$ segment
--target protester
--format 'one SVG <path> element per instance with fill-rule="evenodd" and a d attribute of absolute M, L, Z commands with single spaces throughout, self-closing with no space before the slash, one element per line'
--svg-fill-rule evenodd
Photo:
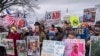
<path fill-rule="evenodd" d="M 63 34 L 64 36 L 68 36 L 68 34 L 72 29 L 72 28 L 69 23 L 65 21 L 63 27 Z"/>
<path fill-rule="evenodd" d="M 100 30 L 98 26 L 96 25 L 94 26 L 92 27 L 94 28 L 88 28 L 89 30 L 89 36 L 87 40 L 86 41 L 86 56 L 89 56 L 90 49 L 91 41 L 91 36 L 100 36 L 99 34 L 100 34 L 99 30 L 100 32 Z"/>
<path fill-rule="evenodd" d="M 46 35 L 48 41 L 49 39 L 49 34 L 48 36 L 49 32 L 49 29 L 46 29 L 45 27 L 44 32 Z"/>
<path fill-rule="evenodd" d="M 39 36 L 39 43 L 37 44 L 40 44 L 40 49 L 42 49 L 43 40 L 48 40 L 46 39 L 51 40 L 58 41 L 62 41 L 66 39 L 77 39 L 77 34 L 73 29 L 70 24 L 71 23 L 65 22 L 64 23 L 63 27 L 55 27 L 55 25 L 51 25 L 51 27 L 47 28 L 45 28 L 45 25 L 42 25 L 38 22 L 37 21 L 34 25 L 35 29 L 34 29 L 31 27 L 26 28 L 28 27 L 24 27 L 20 29 L 20 34 L 17 29 L 17 28 L 13 26 L 13 27 L 9 27 L 8 30 L 10 28 L 10 30 L 8 35 L 8 39 L 13 39 L 14 41 L 14 46 L 15 50 L 14 48 L 15 55 L 14 56 L 18 56 L 16 48 L 17 44 L 16 46 L 16 40 L 27 40 L 27 36 Z M 100 28 L 99 24 L 95 25 L 90 26 L 92 25 L 90 25 L 86 22 L 82 24 L 83 25 L 78 28 L 83 28 L 81 29 L 86 28 L 88 32 L 89 33 L 85 33 L 89 35 L 86 35 L 86 40 L 85 38 L 86 44 L 86 56 L 89 56 L 89 51 L 91 42 L 90 38 L 92 37 L 90 36 L 100 36 Z M 78 49 L 78 45 L 75 45 L 74 44 L 73 49 L 70 56 L 83 56 Z M 32 43 L 31 45 L 30 43 L 30 48 L 32 48 L 34 51 L 36 47 L 36 45 L 34 42 L 33 45 L 35 47 L 31 47 Z M 4 32 L 4 28 L 2 28 L 4 27 L 0 28 L 0 33 Z M 9 56 L 13 56 L 14 55 L 7 55 Z M 81 40 L 81 37 L 80 38 Z"/>
<path fill-rule="evenodd" d="M 29 36 L 33 36 L 33 31 L 32 27 L 28 27 L 28 30 Z"/>
<path fill-rule="evenodd" d="M 53 25 L 51 25 L 50 29 L 51 31 L 55 31 L 55 26 Z"/>
<path fill-rule="evenodd" d="M 39 36 L 40 38 L 40 42 L 42 43 L 45 38 L 46 40 L 46 35 L 45 34 L 41 29 L 40 25 L 35 25 L 35 31 L 33 35 L 35 36 Z"/>
<path fill-rule="evenodd" d="M 68 39 L 76 39 L 76 32 L 74 31 L 70 31 L 68 34 L 67 40 Z"/>
<path fill-rule="evenodd" d="M 7 55 L 10 56 L 18 56 L 16 47 L 17 45 L 16 44 L 16 40 L 19 40 L 20 38 L 20 33 L 17 32 L 17 28 L 15 27 L 11 27 L 10 32 L 8 35 L 8 39 L 13 39 L 14 43 L 14 49 L 15 55 Z"/>
<path fill-rule="evenodd" d="M 56 36 L 55 34 L 55 39 L 53 40 L 62 41 L 63 37 L 62 30 L 60 27 L 56 27 L 55 30 Z"/>
<path fill-rule="evenodd" d="M 39 42 L 40 46 L 40 50 L 41 52 L 43 40 L 46 40 L 46 36 L 44 32 L 42 30 L 40 26 L 40 24 L 35 24 L 35 33 L 34 31 L 33 36 L 39 36 L 39 40 L 40 44 Z"/>
<path fill-rule="evenodd" d="M 29 36 L 29 33 L 27 27 L 24 27 L 20 30 L 22 30 L 20 38 L 22 40 L 27 40 L 27 36 Z"/>

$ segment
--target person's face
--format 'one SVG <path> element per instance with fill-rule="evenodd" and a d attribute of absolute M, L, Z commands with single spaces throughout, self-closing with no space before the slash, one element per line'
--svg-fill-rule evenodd
<path fill-rule="evenodd" d="M 14 33 L 14 30 L 12 29 L 11 28 L 10 32 Z"/>
<path fill-rule="evenodd" d="M 36 50 L 36 46 L 37 47 L 35 42 L 30 42 L 30 49 L 32 50 Z"/>
<path fill-rule="evenodd" d="M 78 46 L 75 45 L 73 48 L 74 51 L 77 52 L 78 52 Z"/>
<path fill-rule="evenodd" d="M 23 33 L 26 32 L 23 28 L 22 31 Z"/>
<path fill-rule="evenodd" d="M 68 36 L 69 39 L 74 39 L 76 37 L 70 34 Z"/>
<path fill-rule="evenodd" d="M 31 51 L 32 49 L 33 45 L 32 47 L 32 42 L 29 43 L 30 49 Z"/>
<path fill-rule="evenodd" d="M 19 44 L 21 45 L 17 48 L 21 51 L 19 52 L 21 52 L 25 51 L 25 47 L 24 49 L 23 45 Z"/>
<path fill-rule="evenodd" d="M 28 30 L 31 31 L 32 31 L 32 27 L 28 27 Z"/>
<path fill-rule="evenodd" d="M 91 11 L 88 11 L 88 14 L 91 14 Z"/>
<path fill-rule="evenodd" d="M 44 30 L 47 34 L 48 30 L 48 29 L 44 29 Z"/>
<path fill-rule="evenodd" d="M 58 29 L 56 27 L 55 30 L 56 34 L 58 31 Z"/>
<path fill-rule="evenodd" d="M 35 26 L 35 31 L 38 32 L 39 32 L 39 26 Z"/>
<path fill-rule="evenodd" d="M 63 27 L 65 30 L 67 28 L 67 24 L 64 24 Z"/>

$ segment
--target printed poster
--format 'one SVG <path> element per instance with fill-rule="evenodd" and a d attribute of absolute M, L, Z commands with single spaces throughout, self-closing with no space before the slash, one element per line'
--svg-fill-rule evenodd
<path fill-rule="evenodd" d="M 7 55 L 15 55 L 14 52 L 14 44 L 13 39 L 5 39 L 4 41 L 4 45 L 6 49 Z"/>
<path fill-rule="evenodd" d="M 45 40 L 44 39 L 43 44 L 41 56 L 63 56 L 64 52 L 65 45 L 64 42 L 57 41 Z"/>
<path fill-rule="evenodd" d="M 45 18 L 46 20 L 47 25 L 48 23 L 51 24 L 60 24 L 58 23 L 62 20 L 60 20 L 61 18 L 61 12 L 59 11 L 54 11 L 50 12 L 46 12 Z"/>
<path fill-rule="evenodd" d="M 27 53 L 26 42 L 25 40 L 17 40 L 16 42 L 17 46 L 17 50 L 18 56 L 27 56 Z"/>
<path fill-rule="evenodd" d="M 39 41 L 39 36 L 28 36 L 27 39 L 27 46 L 28 52 L 28 56 L 40 56 L 40 52 Z"/>
<path fill-rule="evenodd" d="M 95 6 L 96 8 L 96 18 L 95 16 L 96 21 L 100 21 L 100 4 L 99 4 Z"/>
<path fill-rule="evenodd" d="M 65 49 L 64 56 L 85 56 L 85 40 L 83 39 L 66 39 L 64 40 L 66 47 L 65 45 Z"/>
<path fill-rule="evenodd" d="M 6 38 L 7 40 L 8 32 L 3 32 L 1 33 L 0 34 L 0 44 L 4 44 L 4 42 L 3 42 Z"/>
<path fill-rule="evenodd" d="M 71 26 L 76 27 L 80 26 L 81 25 L 80 20 L 78 16 L 70 16 L 70 20 Z"/>
<path fill-rule="evenodd" d="M 91 41 L 90 51 L 90 55 L 88 56 L 100 56 L 100 36 L 91 36 L 91 39 L 92 43 Z"/>
<path fill-rule="evenodd" d="M 95 23 L 95 18 L 96 12 L 96 8 L 86 8 L 88 9 L 84 9 L 83 22 L 90 22 Z"/>

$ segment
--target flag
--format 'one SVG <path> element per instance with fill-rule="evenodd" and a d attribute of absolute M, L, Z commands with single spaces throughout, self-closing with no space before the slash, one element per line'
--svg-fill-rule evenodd
<path fill-rule="evenodd" d="M 51 13 L 50 12 L 46 12 L 46 16 L 45 14 L 46 19 L 52 19 Z"/>
<path fill-rule="evenodd" d="M 23 17 L 25 21 L 25 26 L 29 25 L 28 24 L 26 19 L 26 15 L 25 13 Z"/>
<path fill-rule="evenodd" d="M 4 17 L 5 21 L 6 19 L 9 26 L 10 24 L 10 26 L 14 24 L 15 22 L 14 17 L 10 16 L 11 15 L 7 15 Z"/>
<path fill-rule="evenodd" d="M 25 21 L 26 15 L 25 14 L 21 15 L 20 12 L 17 12 L 16 17 L 16 21 L 15 25 L 20 28 L 25 26 L 25 22 L 27 21 Z"/>
<path fill-rule="evenodd" d="M 15 18 L 16 18 L 15 21 L 15 25 L 18 27 L 19 22 L 21 19 L 20 13 L 18 12 L 17 11 Z"/>
<path fill-rule="evenodd" d="M 6 13 L 9 15 L 11 15 L 10 11 L 7 9 L 6 8 Z"/>
<path fill-rule="evenodd" d="M 7 14 L 4 18 L 4 22 L 5 20 L 8 26 L 10 25 L 10 26 L 14 24 L 15 22 L 15 21 L 14 17 L 12 17 L 10 12 L 7 8 L 6 11 Z M 5 24 L 4 23 L 4 25 L 5 25 Z"/>
<path fill-rule="evenodd" d="M 26 18 L 26 14 L 24 14 L 23 16 L 24 20 Z"/>
<path fill-rule="evenodd" d="M 16 12 L 15 18 L 17 19 L 20 15 L 19 12 Z"/>

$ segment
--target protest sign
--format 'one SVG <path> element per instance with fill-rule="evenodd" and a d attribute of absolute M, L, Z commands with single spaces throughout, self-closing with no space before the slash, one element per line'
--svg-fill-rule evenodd
<path fill-rule="evenodd" d="M 99 53 L 100 49 L 100 36 L 91 36 L 91 42 L 92 40 L 90 47 L 90 55 L 88 56 L 100 56 L 100 51 Z"/>
<path fill-rule="evenodd" d="M 20 28 L 24 27 L 26 22 L 24 21 L 26 20 L 19 20 L 18 25 Z"/>
<path fill-rule="evenodd" d="M 99 4 L 95 6 L 96 8 L 96 18 L 95 16 L 96 21 L 100 21 L 100 4 Z"/>
<path fill-rule="evenodd" d="M 90 22 L 95 23 L 95 20 L 96 8 L 86 8 L 88 9 L 84 9 L 83 22 Z"/>
<path fill-rule="evenodd" d="M 43 44 L 41 56 L 63 56 L 64 52 L 65 45 L 64 42 L 57 41 L 45 40 L 44 39 Z M 49 44 L 48 45 L 48 43 L 49 43 Z"/>
<path fill-rule="evenodd" d="M 8 33 L 9 32 L 4 32 L 0 33 L 0 44 L 4 45 L 4 40 L 7 39 Z"/>
<path fill-rule="evenodd" d="M 73 29 L 76 33 L 77 38 L 78 37 L 81 37 L 81 39 L 86 39 L 88 36 L 88 29 L 86 28 L 79 27 L 77 28 L 73 28 Z"/>
<path fill-rule="evenodd" d="M 85 56 L 85 40 L 83 39 L 66 39 L 64 40 L 66 47 L 65 45 L 65 49 L 64 56 Z"/>
<path fill-rule="evenodd" d="M 46 12 L 45 18 L 47 23 L 48 25 L 48 23 L 51 24 L 58 24 L 60 21 L 61 16 L 61 12 L 59 11 L 54 11 L 50 12 Z"/>
<path fill-rule="evenodd" d="M 17 40 L 16 42 L 17 46 L 17 50 L 18 56 L 27 56 L 27 53 L 26 42 L 25 40 Z"/>
<path fill-rule="evenodd" d="M 28 56 L 40 56 L 40 52 L 39 41 L 39 36 L 28 36 L 27 39 L 27 46 L 28 52 Z"/>
<path fill-rule="evenodd" d="M 6 49 L 7 55 L 15 55 L 14 50 L 14 44 L 13 39 L 5 39 L 4 41 L 4 45 Z"/>
<path fill-rule="evenodd" d="M 78 16 L 70 16 L 70 20 L 71 26 L 76 27 L 80 26 L 81 24 Z"/>

